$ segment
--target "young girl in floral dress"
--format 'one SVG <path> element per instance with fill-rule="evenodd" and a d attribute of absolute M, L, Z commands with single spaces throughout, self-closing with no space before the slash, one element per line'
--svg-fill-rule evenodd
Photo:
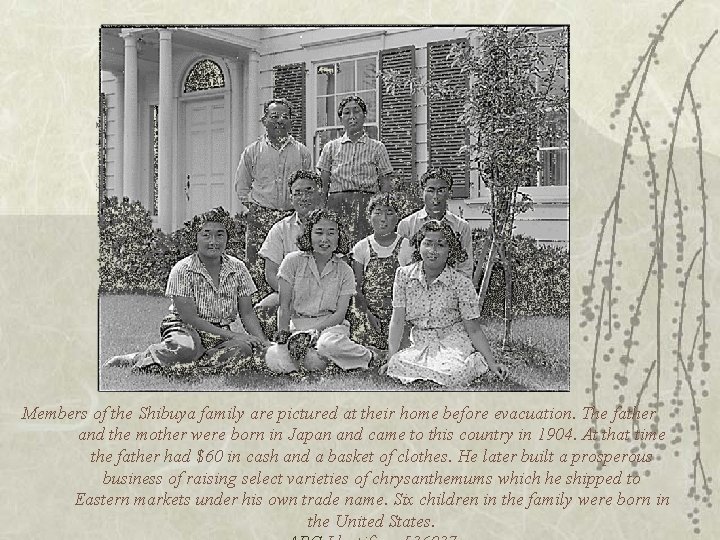
<path fill-rule="evenodd" d="M 412 238 L 414 263 L 397 269 L 393 289 L 393 312 L 389 329 L 387 375 L 406 383 L 416 380 L 429 380 L 445 386 L 465 386 L 488 370 L 503 379 L 508 369 L 496 362 L 479 322 L 480 310 L 472 281 L 454 268 L 466 255 L 457 236 L 445 221 L 429 220 Z M 411 347 L 398 351 L 406 321 L 411 325 Z"/>

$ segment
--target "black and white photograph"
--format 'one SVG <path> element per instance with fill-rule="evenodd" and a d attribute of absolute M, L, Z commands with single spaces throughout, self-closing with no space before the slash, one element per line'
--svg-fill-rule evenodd
<path fill-rule="evenodd" d="M 570 390 L 570 106 L 569 26 L 104 26 L 100 29 L 99 118 L 99 203 L 98 383 L 100 391 L 430 391 L 553 392 Z"/>

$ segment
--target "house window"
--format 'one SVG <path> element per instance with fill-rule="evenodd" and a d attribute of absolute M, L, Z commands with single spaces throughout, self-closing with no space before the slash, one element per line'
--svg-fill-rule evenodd
<path fill-rule="evenodd" d="M 547 74 L 554 70 L 555 75 L 551 82 L 549 91 L 550 95 L 568 102 L 568 82 L 567 70 L 568 34 L 566 28 L 552 28 L 538 31 L 538 40 L 547 55 L 544 65 L 539 66 L 539 73 Z M 536 187 L 555 186 L 567 186 L 569 168 L 567 138 L 551 137 L 540 141 L 538 156 L 541 166 L 536 177 Z M 556 127 L 555 131 L 568 131 L 568 108 L 564 113 L 551 115 L 548 121 Z M 565 52 L 560 59 L 551 51 L 560 47 Z"/>
<path fill-rule="evenodd" d="M 351 95 L 359 95 L 367 105 L 368 111 L 365 122 L 365 130 L 371 138 L 377 139 L 378 135 L 377 91 L 377 56 L 372 56 L 336 62 L 328 62 L 315 65 L 316 97 L 316 128 L 313 139 L 315 162 L 317 163 L 321 151 L 325 143 L 340 136 L 344 130 L 337 114 L 337 107 L 344 97 Z"/>
<path fill-rule="evenodd" d="M 221 68 L 217 63 L 209 59 L 203 59 L 194 64 L 187 76 L 184 85 L 184 93 L 188 93 L 206 90 L 216 88 L 223 88 L 225 85 L 224 76 Z"/>

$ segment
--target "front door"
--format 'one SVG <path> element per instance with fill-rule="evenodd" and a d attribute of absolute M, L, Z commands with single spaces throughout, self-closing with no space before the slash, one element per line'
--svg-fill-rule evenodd
<path fill-rule="evenodd" d="M 186 180 L 185 184 L 186 220 L 209 209 L 220 205 L 230 211 L 231 182 L 229 168 L 229 152 L 228 121 L 225 108 L 225 99 L 221 96 L 199 101 L 190 101 L 185 103 L 185 158 Z"/>

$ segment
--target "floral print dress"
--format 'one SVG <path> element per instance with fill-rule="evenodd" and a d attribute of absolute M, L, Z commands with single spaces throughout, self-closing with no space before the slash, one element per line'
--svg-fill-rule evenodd
<path fill-rule="evenodd" d="M 476 293 L 471 280 L 449 266 L 428 286 L 421 262 L 398 268 L 393 287 L 393 307 L 406 309 L 406 321 L 412 326 L 410 338 L 411 346 L 396 353 L 389 359 L 387 374 L 405 383 L 420 379 L 433 381 L 444 386 L 464 386 L 489 369 L 484 357 L 476 350 L 462 321 L 479 318 L 480 312 Z"/>

